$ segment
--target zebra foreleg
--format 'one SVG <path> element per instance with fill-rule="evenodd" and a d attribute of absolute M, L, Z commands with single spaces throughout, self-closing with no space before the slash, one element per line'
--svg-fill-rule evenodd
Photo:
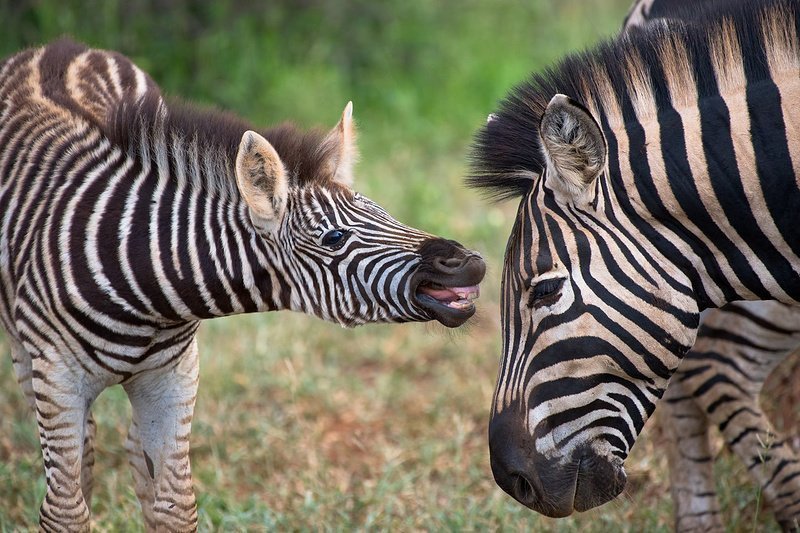
<path fill-rule="evenodd" d="M 96 424 L 90 411 L 89 410 L 85 426 L 82 461 L 81 462 L 81 485 L 84 499 L 88 507 L 91 508 L 91 499 L 93 488 L 93 466 L 95 461 L 94 450 L 94 445 L 96 434 Z"/>
<path fill-rule="evenodd" d="M 36 412 L 46 476 L 46 493 L 40 509 L 39 524 L 42 531 L 64 532 L 90 531 L 90 512 L 82 491 L 82 476 L 83 450 L 87 428 L 88 407 L 100 391 L 89 390 L 85 384 L 76 390 L 76 382 L 74 374 L 62 366 L 51 363 L 47 355 L 32 358 L 32 386 L 35 396 Z"/>
<path fill-rule="evenodd" d="M 726 441 L 747 467 L 751 476 L 762 488 L 764 499 L 773 510 L 777 520 L 785 531 L 798 531 L 800 518 L 800 462 L 784 436 L 776 431 L 759 405 L 756 396 L 738 398 L 719 410 L 719 414 L 714 413 L 712 420 L 719 425 Z"/>
<path fill-rule="evenodd" d="M 769 351 L 759 352 L 751 349 L 748 358 L 741 353 L 746 348 L 737 348 L 736 355 L 723 359 L 716 350 L 728 347 L 699 342 L 684 360 L 668 389 L 669 394 L 674 384 L 683 386 L 686 398 L 694 398 L 698 407 L 706 414 L 709 423 L 717 426 L 731 450 L 740 458 L 755 482 L 761 487 L 764 499 L 771 507 L 778 522 L 787 530 L 797 530 L 796 521 L 800 516 L 800 464 L 796 455 L 785 438 L 774 429 L 759 404 L 759 395 L 767 377 L 782 359 Z M 681 376 L 688 376 L 682 383 Z M 766 338 L 758 342 L 769 342 Z"/>
<path fill-rule="evenodd" d="M 674 505 L 675 527 L 677 532 L 725 531 L 721 518 L 719 502 L 716 495 L 713 471 L 713 457 L 709 446 L 708 421 L 704 413 L 680 380 L 680 370 L 672 379 L 657 410 L 667 445 L 667 454 L 669 466 L 671 490 Z"/>
<path fill-rule="evenodd" d="M 137 485 L 137 491 L 148 521 L 148 528 L 160 531 L 195 531 L 197 527 L 197 513 L 189 460 L 189 438 L 198 382 L 198 363 L 196 342 L 194 341 L 174 366 L 140 374 L 124 385 L 132 404 L 133 418 L 132 430 L 129 436 L 129 447 L 133 456 L 131 460 Z"/>
<path fill-rule="evenodd" d="M 155 488 L 153 480 L 150 476 L 138 432 L 138 427 L 134 418 L 131 423 L 125 445 L 134 480 L 135 492 L 140 503 L 144 517 L 146 527 L 148 531 L 155 531 L 157 523 L 154 514 Z"/>

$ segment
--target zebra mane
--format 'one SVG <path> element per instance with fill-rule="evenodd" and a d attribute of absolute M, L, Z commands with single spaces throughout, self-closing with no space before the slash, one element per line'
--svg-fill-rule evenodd
<path fill-rule="evenodd" d="M 636 106 L 643 98 L 652 99 L 657 111 L 673 106 L 697 106 L 696 101 L 681 100 L 680 87 L 694 81 L 694 89 L 700 98 L 718 94 L 718 87 L 735 81 L 715 78 L 714 61 L 721 62 L 720 58 L 711 57 L 709 49 L 739 43 L 744 61 L 736 70 L 745 72 L 749 83 L 770 77 L 768 60 L 780 56 L 781 60 L 800 65 L 797 37 L 800 33 L 800 0 L 739 0 L 713 3 L 682 12 L 681 21 L 671 20 L 619 36 L 587 51 L 571 54 L 554 66 L 534 74 L 513 89 L 501 103 L 499 109 L 476 134 L 470 154 L 471 169 L 466 179 L 467 185 L 483 191 L 488 198 L 502 200 L 525 195 L 546 165 L 539 135 L 541 118 L 551 98 L 560 92 L 585 104 L 604 126 L 614 130 L 637 120 L 636 110 L 652 106 Z"/>
<path fill-rule="evenodd" d="M 247 129 L 257 131 L 271 143 L 280 156 L 287 170 L 291 186 L 301 187 L 328 184 L 331 179 L 329 162 L 335 148 L 332 143 L 325 143 L 325 132 L 319 129 L 301 130 L 289 122 L 260 131 L 233 113 L 205 108 L 174 98 L 164 99 L 159 90 L 150 90 L 141 97 L 123 99 L 114 106 L 103 129 L 110 141 L 127 152 L 154 157 L 159 151 L 172 158 L 181 157 L 188 153 L 197 154 L 209 181 L 192 184 L 217 191 L 235 192 L 234 164 L 242 136 Z"/>

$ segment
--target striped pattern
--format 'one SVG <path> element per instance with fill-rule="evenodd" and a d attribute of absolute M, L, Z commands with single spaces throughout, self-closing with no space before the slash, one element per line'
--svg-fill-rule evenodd
<path fill-rule="evenodd" d="M 693 24 L 665 23 L 620 38 L 587 53 L 571 56 L 543 74 L 534 76 L 514 90 L 476 139 L 472 183 L 499 197 L 523 196 L 508 245 L 503 274 L 503 352 L 490 427 L 491 466 L 499 484 L 523 504 L 554 517 L 600 505 L 617 495 L 625 485 L 623 461 L 696 335 L 700 311 L 736 300 L 779 300 L 792 305 L 800 301 L 800 235 L 796 230 L 800 201 L 800 75 L 800 9 L 796 0 L 780 0 L 765 3 L 735 2 Z"/>
<path fill-rule="evenodd" d="M 785 438 L 776 431 L 761 409 L 759 401 L 761 391 L 772 370 L 800 346 L 800 309 L 776 302 L 734 302 L 719 310 L 711 309 L 706 312 L 694 346 L 681 363 L 666 392 L 658 412 L 667 446 L 676 531 L 724 531 L 713 473 L 713 455 L 709 447 L 709 425 L 718 426 L 728 446 L 739 456 L 762 490 L 764 499 L 785 529 L 791 529 L 800 518 L 800 463 Z M 637 31 L 646 26 L 662 23 L 664 18 L 689 22 L 703 20 L 705 4 L 680 0 L 638 0 L 633 4 L 624 24 L 624 31 Z M 792 383 L 788 382 L 784 388 L 770 393 L 772 397 L 787 395 L 793 399 Z"/>
<path fill-rule="evenodd" d="M 471 302 L 485 268 L 480 257 L 457 244 L 398 223 L 378 205 L 350 189 L 355 149 L 350 105 L 331 133 L 301 132 L 287 125 L 257 133 L 238 118 L 165 101 L 151 79 L 123 56 L 61 40 L 43 48 L 24 51 L 0 63 L 0 322 L 9 337 L 16 376 L 37 415 L 48 486 L 39 518 L 43 531 L 88 530 L 95 426 L 88 407 L 104 388 L 121 382 L 134 406 L 127 447 L 148 530 L 190 531 L 196 529 L 197 517 L 189 463 L 189 436 L 198 380 L 197 330 L 201 319 L 247 312 L 292 309 L 350 326 L 371 322 L 440 321 L 451 327 L 462 324 L 475 310 Z"/>
<path fill-rule="evenodd" d="M 772 302 L 735 302 L 705 315 L 694 347 L 686 356 L 671 381 L 658 410 L 663 426 L 670 466 L 671 489 L 675 506 L 675 521 L 677 531 L 724 531 L 713 473 L 713 454 L 709 446 L 708 430 L 711 423 L 719 428 L 726 443 L 742 461 L 751 477 L 761 487 L 764 500 L 785 530 L 795 529 L 800 516 L 800 463 L 788 439 L 774 428 L 760 406 L 759 397 L 766 379 L 777 366 L 800 347 L 800 308 Z M 768 397 L 775 398 L 779 395 L 792 395 L 793 383 L 786 383 L 786 390 L 768 391 Z"/>

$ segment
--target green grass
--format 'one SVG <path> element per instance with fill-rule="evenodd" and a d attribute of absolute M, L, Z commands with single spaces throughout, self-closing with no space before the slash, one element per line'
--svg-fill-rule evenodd
<path fill-rule="evenodd" d="M 477 321 L 465 331 L 453 332 L 431 325 L 370 326 L 351 331 L 289 312 L 211 320 L 200 329 L 201 382 L 192 434 L 192 461 L 202 531 L 338 530 L 669 531 L 672 521 L 664 459 L 656 438 L 646 431 L 628 462 L 631 485 L 623 497 L 598 509 L 564 520 L 546 519 L 516 504 L 494 484 L 488 462 L 487 421 L 500 352 L 499 280 L 503 250 L 516 205 L 488 205 L 462 186 L 470 137 L 511 86 L 568 51 L 578 49 L 615 32 L 630 0 L 491 1 L 407 0 L 403 2 L 288 0 L 257 3 L 215 2 L 120 0 L 89 2 L 0 0 L 0 56 L 66 34 L 91 44 L 124 52 L 151 74 L 167 93 L 236 111 L 260 126 L 290 119 L 303 125 L 333 126 L 347 100 L 354 100 L 362 156 L 356 186 L 405 222 L 460 241 L 483 252 L 489 264 Z M 6 345 L 0 342 L 0 531 L 34 530 L 44 485 L 36 428 L 13 378 Z M 110 388 L 93 407 L 99 428 L 93 518 L 96 530 L 138 531 L 142 529 L 122 442 L 131 411 L 121 388 Z M 721 488 L 730 522 L 749 531 L 756 493 L 735 461 L 721 462 L 720 478 L 735 480 Z M 772 524 L 767 513 L 760 513 L 761 524 Z"/>

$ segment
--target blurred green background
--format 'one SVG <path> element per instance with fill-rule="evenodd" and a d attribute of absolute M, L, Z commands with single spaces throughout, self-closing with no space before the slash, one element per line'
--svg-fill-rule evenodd
<path fill-rule="evenodd" d="M 261 2 L 150 0 L 78 2 L 59 0 L 0 0 L 0 56 L 68 34 L 93 46 L 121 51 L 149 73 L 166 93 L 236 112 L 259 126 L 291 119 L 303 126 L 333 126 L 347 101 L 354 101 L 361 155 L 355 186 L 404 222 L 459 241 L 484 253 L 489 265 L 478 317 L 470 327 L 455 333 L 433 325 L 370 326 L 348 331 L 306 316 L 278 313 L 215 320 L 201 327 L 201 384 L 193 427 L 192 460 L 202 530 L 351 530 L 355 529 L 627 531 L 670 530 L 672 522 L 663 455 L 651 430 L 643 436 L 627 466 L 632 481 L 623 497 L 601 508 L 561 521 L 544 518 L 519 506 L 495 486 L 488 463 L 486 427 L 500 350 L 499 281 L 503 251 L 516 205 L 490 205 L 462 186 L 470 138 L 511 86 L 565 54 L 616 33 L 630 0 L 405 0 L 399 3 L 370 0 L 284 0 Z M 34 529 L 44 485 L 36 427 L 13 380 L 7 346 L 0 341 L 0 530 Z M 122 444 L 130 411 L 122 389 L 112 388 L 93 407 L 99 427 L 93 518 L 95 530 L 137 531 L 143 529 Z M 727 480 L 720 488 L 731 528 L 773 527 L 754 504 L 758 493 L 744 483 L 746 472 L 735 461 L 719 462 Z"/>

